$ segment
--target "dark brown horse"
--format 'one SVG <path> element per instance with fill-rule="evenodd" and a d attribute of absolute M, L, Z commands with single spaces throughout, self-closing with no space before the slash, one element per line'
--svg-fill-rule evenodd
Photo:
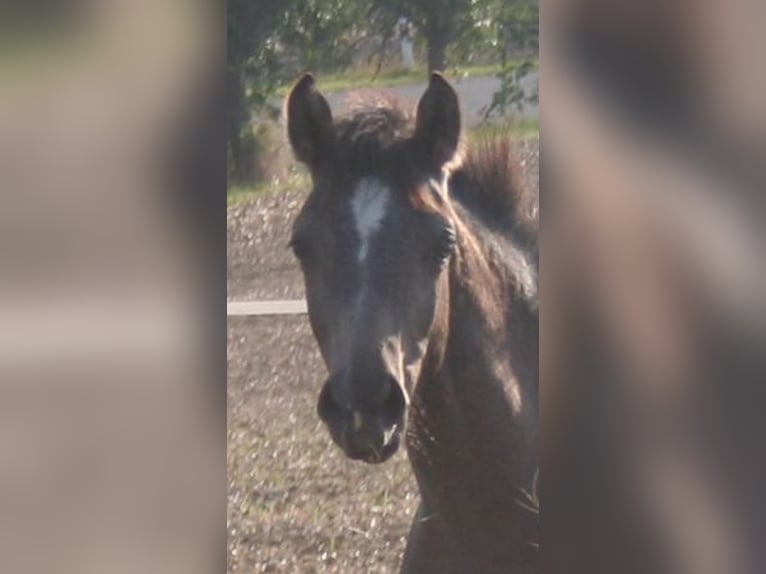
<path fill-rule="evenodd" d="M 434 74 L 413 118 L 398 106 L 375 102 L 336 121 L 310 75 L 303 76 L 292 89 L 287 105 L 289 138 L 297 159 L 308 166 L 315 186 L 294 225 L 292 246 L 304 273 L 310 322 L 329 374 L 318 400 L 318 413 L 347 456 L 372 463 L 384 462 L 405 440 L 422 498 L 408 541 L 402 571 L 415 574 L 536 572 L 538 515 L 536 502 L 538 379 L 537 244 L 537 196 L 522 187 L 507 141 L 486 142 L 459 157 L 460 117 L 457 94 L 442 76 Z"/>

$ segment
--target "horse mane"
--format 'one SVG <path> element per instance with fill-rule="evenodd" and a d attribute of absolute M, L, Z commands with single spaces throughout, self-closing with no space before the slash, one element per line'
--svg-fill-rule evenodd
<path fill-rule="evenodd" d="M 450 174 L 450 192 L 455 199 L 492 230 L 508 235 L 523 248 L 535 250 L 537 245 L 539 202 L 537 192 L 524 183 L 522 169 L 514 151 L 510 137 L 506 134 L 501 134 L 479 137 L 468 146 L 463 156 L 463 162 Z"/>

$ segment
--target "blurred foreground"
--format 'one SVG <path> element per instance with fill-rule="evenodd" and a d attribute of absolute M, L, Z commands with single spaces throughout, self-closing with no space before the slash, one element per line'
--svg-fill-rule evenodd
<path fill-rule="evenodd" d="M 543 238 L 542 246 L 543 492 L 544 555 L 552 571 L 720 573 L 764 572 L 766 558 L 762 539 L 766 521 L 763 407 L 766 351 L 766 273 L 764 212 L 766 120 L 764 67 L 756 59 L 765 52 L 764 37 L 750 23 L 763 20 L 763 9 L 754 2 L 710 3 L 605 2 L 584 0 L 543 7 L 542 86 L 542 150 Z"/>
<path fill-rule="evenodd" d="M 225 278 L 225 144 L 222 106 L 214 74 L 224 63 L 219 37 L 223 19 L 186 3 L 141 1 L 124 3 L 18 3 L 0 8 L 0 284 L 0 572 L 205 574 L 223 569 L 225 520 L 224 343 Z"/>

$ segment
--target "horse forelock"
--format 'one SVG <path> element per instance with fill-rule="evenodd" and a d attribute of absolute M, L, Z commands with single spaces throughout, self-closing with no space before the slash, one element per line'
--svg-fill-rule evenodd
<path fill-rule="evenodd" d="M 368 174 L 380 168 L 381 157 L 411 136 L 414 125 L 414 120 L 409 110 L 402 104 L 391 97 L 380 95 L 368 96 L 363 99 L 355 100 L 350 104 L 348 112 L 339 118 L 335 123 L 337 155 L 344 169 L 352 170 L 358 173 Z"/>

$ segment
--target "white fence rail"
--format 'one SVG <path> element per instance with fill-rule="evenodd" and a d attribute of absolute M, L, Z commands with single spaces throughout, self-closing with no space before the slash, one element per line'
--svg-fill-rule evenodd
<path fill-rule="evenodd" d="M 286 315 L 299 315 L 307 313 L 306 301 L 302 299 L 299 300 L 278 300 L 256 301 L 231 301 L 227 302 L 227 316 L 263 316 Z"/>

